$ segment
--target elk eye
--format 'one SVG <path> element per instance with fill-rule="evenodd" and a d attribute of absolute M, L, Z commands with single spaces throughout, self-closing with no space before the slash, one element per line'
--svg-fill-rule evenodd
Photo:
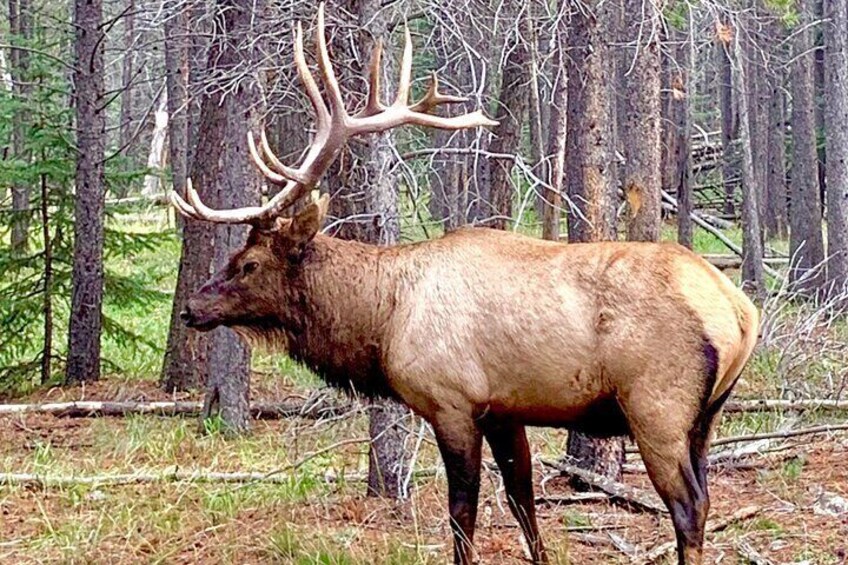
<path fill-rule="evenodd" d="M 259 267 L 258 262 L 254 261 L 250 261 L 243 265 L 242 270 L 243 275 L 248 275 L 253 272 Z"/>

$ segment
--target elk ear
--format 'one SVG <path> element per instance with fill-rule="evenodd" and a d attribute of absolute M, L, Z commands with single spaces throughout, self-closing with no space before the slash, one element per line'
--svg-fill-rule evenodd
<path fill-rule="evenodd" d="M 329 202 L 329 195 L 324 194 L 305 207 L 302 211 L 292 218 L 288 233 L 290 238 L 297 244 L 305 244 L 312 240 L 321 227 L 328 210 Z"/>

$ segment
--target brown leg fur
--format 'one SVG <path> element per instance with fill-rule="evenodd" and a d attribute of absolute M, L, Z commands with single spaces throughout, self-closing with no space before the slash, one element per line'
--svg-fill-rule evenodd
<path fill-rule="evenodd" d="M 451 413 L 433 424 L 437 441 L 445 466 L 448 483 L 449 512 L 454 539 L 454 563 L 463 565 L 472 564 L 474 555 L 473 542 L 479 495 L 482 434 L 469 415 Z"/>
<path fill-rule="evenodd" d="M 507 422 L 493 422 L 487 421 L 482 428 L 503 477 L 505 489 L 510 509 L 521 527 L 531 552 L 533 563 L 548 563 L 548 558 L 538 528 L 535 512 L 535 503 L 533 493 L 531 459 L 524 426 Z"/>
<path fill-rule="evenodd" d="M 693 404 L 685 399 L 673 399 L 674 391 L 669 391 L 667 395 L 658 400 L 663 405 L 655 405 L 641 397 L 642 404 L 628 406 L 626 400 L 622 404 L 651 480 L 661 498 L 669 509 L 677 538 L 679 565 L 701 565 L 704 539 L 704 528 L 710 504 L 706 483 L 706 438 L 701 439 L 704 428 L 696 413 L 689 415 L 683 413 L 686 406 Z M 669 412 L 669 406 L 677 407 L 674 414 Z"/>

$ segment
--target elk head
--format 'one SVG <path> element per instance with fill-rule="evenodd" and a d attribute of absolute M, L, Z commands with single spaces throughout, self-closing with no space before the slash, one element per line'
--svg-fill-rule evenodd
<path fill-rule="evenodd" d="M 187 184 L 187 200 L 172 190 L 170 200 L 177 211 L 188 218 L 218 223 L 252 225 L 246 246 L 232 257 L 226 267 L 212 277 L 189 301 L 181 316 L 186 324 L 199 330 L 210 330 L 220 325 L 241 326 L 267 323 L 279 305 L 279 297 L 273 290 L 284 288 L 288 278 L 295 276 L 305 248 L 318 232 L 325 216 L 329 199 L 326 195 L 308 205 L 302 212 L 290 218 L 283 217 L 283 212 L 317 186 L 321 178 L 350 138 L 358 135 L 380 132 L 406 124 L 454 130 L 497 125 L 478 111 L 448 118 L 428 113 L 441 104 L 461 102 L 466 99 L 439 93 L 437 76 L 433 73 L 428 91 L 420 101 L 409 105 L 411 81 L 412 47 L 409 29 L 406 33 L 396 99 L 387 107 L 380 100 L 380 66 L 382 47 L 378 42 L 372 54 L 367 101 L 364 107 L 352 116 L 348 114 L 329 57 L 324 30 L 324 3 L 319 6 L 316 39 L 318 69 L 328 99 L 326 103 L 306 62 L 303 45 L 303 32 L 299 22 L 296 27 L 294 55 L 297 71 L 316 114 L 316 134 L 300 166 L 296 168 L 285 165 L 273 154 L 263 131 L 258 149 L 251 132 L 247 139 L 251 158 L 269 182 L 283 188 L 262 206 L 223 210 L 211 209 L 204 204 L 189 180 Z"/>

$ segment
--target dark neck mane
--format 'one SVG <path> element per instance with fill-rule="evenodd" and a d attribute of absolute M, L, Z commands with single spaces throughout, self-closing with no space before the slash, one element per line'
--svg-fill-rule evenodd
<path fill-rule="evenodd" d="M 395 269 L 395 254 L 385 248 L 318 235 L 305 250 L 301 265 L 288 279 L 288 288 L 283 289 L 284 299 L 280 305 L 279 324 L 289 355 L 306 365 L 332 386 L 365 396 L 392 396 L 382 367 L 383 336 L 387 319 L 391 314 L 398 278 Z"/>

